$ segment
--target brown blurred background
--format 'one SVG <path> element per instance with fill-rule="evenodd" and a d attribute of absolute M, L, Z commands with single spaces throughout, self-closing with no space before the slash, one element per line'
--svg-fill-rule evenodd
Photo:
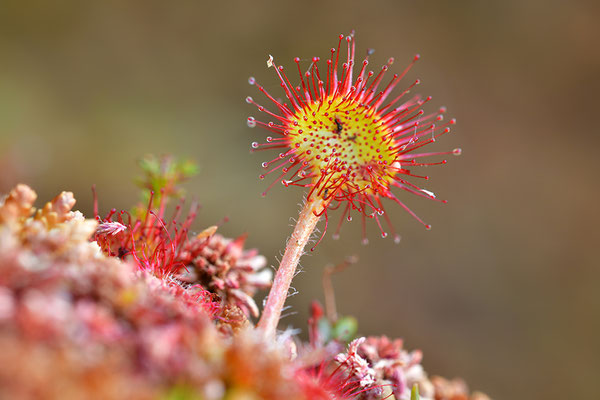
<path fill-rule="evenodd" d="M 128 208 L 139 198 L 131 179 L 138 174 L 135 161 L 147 153 L 164 153 L 193 158 L 202 166 L 201 174 L 188 185 L 188 192 L 204 204 L 196 229 L 230 218 L 220 231 L 230 236 L 249 232 L 248 244 L 261 250 L 274 265 L 291 230 L 290 217 L 296 217 L 303 191 L 276 186 L 265 200 L 259 196 L 268 183 L 257 180 L 261 163 L 273 154 L 249 153 L 250 142 L 266 137 L 266 131 L 247 129 L 245 118 L 258 112 L 244 102 L 245 95 L 260 96 L 246 81 L 250 74 L 275 93 L 279 86 L 264 61 L 272 53 L 281 64 L 293 66 L 292 57 L 326 56 L 340 34 L 356 29 L 359 55 L 368 47 L 376 48 L 371 65 L 375 69 L 392 55 L 397 59 L 393 69 L 400 72 L 416 52 L 423 56 L 408 79 L 422 78 L 421 93 L 435 97 L 431 109 L 444 104 L 459 122 L 453 134 L 435 143 L 438 151 L 461 146 L 464 154 L 443 167 L 429 169 L 427 188 L 450 201 L 446 206 L 407 196 L 404 200 L 434 228 L 428 231 L 397 207 L 387 207 L 404 238 L 399 246 L 379 237 L 371 225 L 371 245 L 361 246 L 358 219 L 343 228 L 341 241 L 326 240 L 303 263 L 305 272 L 293 283 L 300 293 L 289 301 L 297 313 L 283 322 L 304 328 L 309 300 L 323 297 L 320 282 L 323 266 L 357 253 L 361 262 L 334 278 L 340 313 L 358 316 L 361 333 L 403 337 L 407 346 L 424 350 L 424 364 L 429 373 L 464 377 L 473 388 L 484 390 L 496 399 L 598 399 L 600 370 L 600 272 L 597 257 L 599 215 L 595 197 L 599 194 L 597 156 L 600 133 L 592 120 L 598 109 L 600 88 L 600 3 L 550 0 L 460 1 L 239 1 L 208 2 L 112 1 L 5 1 L 0 2 L 0 189 L 3 193 L 20 180 L 33 186 L 45 201 L 63 189 L 75 192 L 80 210 L 91 214 L 91 184 L 97 184 L 102 210 Z"/>

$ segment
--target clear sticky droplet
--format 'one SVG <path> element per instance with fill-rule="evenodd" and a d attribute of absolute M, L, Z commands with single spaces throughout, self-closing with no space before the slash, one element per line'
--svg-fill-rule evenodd
<path fill-rule="evenodd" d="M 399 244 L 401 241 L 401 236 L 399 234 L 395 234 L 394 237 L 394 242 L 395 244 Z"/>
<path fill-rule="evenodd" d="M 256 120 L 252 117 L 248 117 L 247 121 L 247 125 L 252 128 L 256 127 Z"/>
<path fill-rule="evenodd" d="M 382 238 L 386 238 L 388 235 L 388 233 L 384 232 L 382 232 L 381 235 Z"/>
<path fill-rule="evenodd" d="M 431 191 L 424 189 L 420 189 L 421 193 L 422 192 L 431 198 L 434 199 L 436 198 L 436 195 Z"/>
<path fill-rule="evenodd" d="M 252 104 L 253 100 L 254 99 L 250 96 L 247 96 L 246 99 L 245 99 L 248 104 Z"/>
<path fill-rule="evenodd" d="M 255 149 L 259 147 L 259 143 L 257 142 L 252 142 L 251 147 Z"/>
<path fill-rule="evenodd" d="M 369 239 L 367 238 L 363 238 L 361 242 L 363 246 L 364 245 L 368 245 L 369 243 Z"/>
<path fill-rule="evenodd" d="M 332 239 L 335 240 L 339 240 L 340 236 L 338 233 L 334 233 L 332 236 Z"/>
<path fill-rule="evenodd" d="M 248 78 L 248 82 L 250 85 L 254 85 L 256 82 L 256 81 L 254 77 L 250 77 Z"/>
<path fill-rule="evenodd" d="M 263 168 L 267 168 L 268 166 L 268 162 L 262 162 L 261 165 Z"/>

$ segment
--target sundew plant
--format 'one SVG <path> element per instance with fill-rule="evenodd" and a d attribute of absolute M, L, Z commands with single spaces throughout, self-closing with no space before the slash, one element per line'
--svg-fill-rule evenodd
<path fill-rule="evenodd" d="M 418 167 L 446 164 L 445 155 L 460 155 L 460 149 L 431 153 L 426 146 L 449 132 L 455 121 L 445 119 L 445 108 L 427 112 L 431 98 L 410 94 L 419 81 L 406 82 L 404 77 L 419 57 L 415 55 L 406 67 L 393 75 L 392 58 L 376 72 L 369 69 L 369 54 L 355 65 L 355 37 L 341 35 L 325 59 L 294 60 L 294 79 L 269 55 L 267 63 L 282 91 L 272 94 L 250 77 L 259 94 L 245 100 L 258 108 L 259 116 L 248 118 L 248 125 L 271 131 L 263 143 L 254 142 L 251 148 L 270 154 L 260 178 L 269 179 L 268 190 L 276 184 L 302 187 L 303 207 L 275 275 L 257 249 L 247 249 L 245 233 L 229 239 L 218 231 L 225 219 L 196 230 L 200 204 L 187 201 L 181 184 L 197 175 L 196 163 L 169 156 L 146 156 L 140 160 L 140 201 L 129 210 L 111 208 L 101 189 L 93 187 L 94 214 L 87 217 L 74 209 L 76 201 L 72 192 L 64 192 L 37 208 L 37 193 L 26 184 L 19 184 L 0 199 L 0 398 L 23 399 L 297 400 L 379 399 L 404 400 L 489 400 L 485 394 L 470 391 L 463 380 L 430 376 L 422 366 L 422 351 L 406 349 L 402 339 L 359 335 L 359 321 L 349 315 L 338 315 L 330 278 L 357 261 L 351 257 L 325 271 L 323 278 L 325 306 L 314 300 L 305 329 L 309 340 L 302 340 L 294 330 L 278 330 L 278 323 L 297 264 L 320 220 L 324 231 L 310 250 L 318 250 L 327 231 L 337 239 L 343 222 L 357 217 L 363 224 L 363 244 L 367 242 L 365 225 L 374 222 L 383 236 L 399 242 L 399 235 L 384 207 L 401 207 L 429 230 L 430 226 L 410 209 L 407 202 L 420 198 L 444 203 L 420 183 L 425 179 Z M 263 308 L 257 298 L 261 291 L 269 291 Z M 332 229 L 328 221 L 335 213 L 337 219 Z"/>
<path fill-rule="evenodd" d="M 459 155 L 460 149 L 444 152 L 428 152 L 422 148 L 450 131 L 450 126 L 455 124 L 455 119 L 444 122 L 444 106 L 436 112 L 426 113 L 423 108 L 432 98 L 409 94 L 419 80 L 409 83 L 394 95 L 394 90 L 419 57 L 415 56 L 410 64 L 399 74 L 394 74 L 387 83 L 383 80 L 395 59 L 390 59 L 377 73 L 368 70 L 370 50 L 363 61 L 355 66 L 355 40 L 353 34 L 349 36 L 340 35 L 337 49 L 332 47 L 330 56 L 319 69 L 320 57 L 314 57 L 305 72 L 301 67 L 299 57 L 295 58 L 300 84 L 292 85 L 282 66 L 276 64 L 273 57 L 269 55 L 268 66 L 273 67 L 288 102 L 279 101 L 251 78 L 250 83 L 257 86 L 274 108 L 270 110 L 250 97 L 246 99 L 273 120 L 266 122 L 248 117 L 249 126 L 261 125 L 277 136 L 267 138 L 265 143 L 253 142 L 252 147 L 256 149 L 277 149 L 281 151 L 277 157 L 261 164 L 267 170 L 260 178 L 272 173 L 278 174 L 273 183 L 281 181 L 284 186 L 300 186 L 308 189 L 305 204 L 291 238 L 288 243 L 259 325 L 267 335 L 273 336 L 290 283 L 303 250 L 321 216 L 325 219 L 324 235 L 328 228 L 328 211 L 341 208 L 341 217 L 334 235 L 336 238 L 344 219 L 351 220 L 354 213 L 363 220 L 363 244 L 368 242 L 365 232 L 365 219 L 374 219 L 385 239 L 390 231 L 395 242 L 399 242 L 400 238 L 385 210 L 382 200 L 388 199 L 400 206 L 427 228 L 431 228 L 404 203 L 394 191 L 405 192 L 431 200 L 445 202 L 436 198 L 435 194 L 412 182 L 411 178 L 429 179 L 412 171 L 416 167 L 445 164 L 446 160 L 429 162 L 430 156 Z"/>

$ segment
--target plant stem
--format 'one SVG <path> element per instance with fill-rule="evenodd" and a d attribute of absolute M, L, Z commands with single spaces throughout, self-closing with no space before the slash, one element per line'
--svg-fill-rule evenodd
<path fill-rule="evenodd" d="M 288 295 L 288 291 L 296 270 L 297 265 L 307 243 L 319 220 L 325 206 L 327 206 L 327 202 L 319 198 L 311 200 L 308 198 L 301 212 L 291 237 L 287 242 L 286 249 L 276 274 L 261 317 L 258 323 L 258 327 L 263 333 L 264 337 L 270 339 L 274 338 L 276 330 L 284 303 Z"/>

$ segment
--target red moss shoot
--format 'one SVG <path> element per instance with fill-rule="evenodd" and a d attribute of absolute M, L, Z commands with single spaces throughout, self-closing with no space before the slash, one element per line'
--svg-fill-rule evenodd
<path fill-rule="evenodd" d="M 295 58 L 300 84 L 294 87 L 281 66 L 276 64 L 270 55 L 267 64 L 274 69 L 288 102 L 277 99 L 251 77 L 249 83 L 256 86 L 276 108 L 272 112 L 249 96 L 245 100 L 273 119 L 266 123 L 249 116 L 247 124 L 251 127 L 259 125 L 274 133 L 264 143 L 252 142 L 253 150 L 279 149 L 280 153 L 274 159 L 261 163 L 266 172 L 260 175 L 261 180 L 271 174 L 278 175 L 263 195 L 279 181 L 285 186 L 298 186 L 310 188 L 307 201 L 319 198 L 324 201 L 324 213 L 327 221 L 327 210 L 342 207 L 343 212 L 333 238 L 337 238 L 343 220 L 352 220 L 352 212 L 360 213 L 363 223 L 363 242 L 368 243 L 365 232 L 365 218 L 374 218 L 384 238 L 389 235 L 382 225 L 382 216 L 396 243 L 400 238 L 385 211 L 381 199 L 388 198 L 398 204 L 429 230 L 429 226 L 411 210 L 391 190 L 395 188 L 439 202 L 433 193 L 409 182 L 408 178 L 429 178 L 412 172 L 413 167 L 446 164 L 446 159 L 435 162 L 420 162 L 421 158 L 449 154 L 460 155 L 461 149 L 444 152 L 419 152 L 422 147 L 435 141 L 440 136 L 449 132 L 455 120 L 444 121 L 445 107 L 440 108 L 437 112 L 425 113 L 422 108 L 432 97 L 406 96 L 419 83 L 418 79 L 408 84 L 394 97 L 389 96 L 418 59 L 418 54 L 400 74 L 394 74 L 386 86 L 382 86 L 383 78 L 394 61 L 391 57 L 379 72 L 367 71 L 371 49 L 355 70 L 355 40 L 353 34 L 346 37 L 340 34 L 337 49 L 333 48 L 323 67 L 320 57 L 313 57 L 307 69 L 303 71 L 300 58 Z"/>

